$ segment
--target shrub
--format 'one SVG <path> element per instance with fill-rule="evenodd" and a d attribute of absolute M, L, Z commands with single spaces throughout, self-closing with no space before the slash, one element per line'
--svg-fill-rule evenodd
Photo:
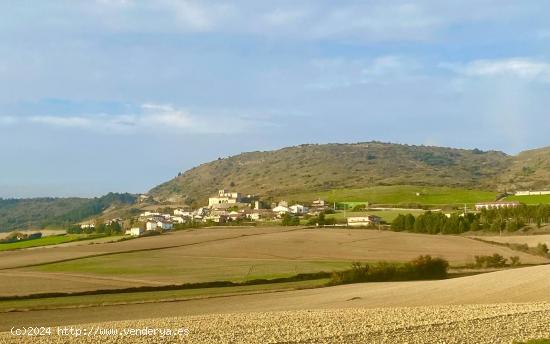
<path fill-rule="evenodd" d="M 520 261 L 520 257 L 518 256 L 512 256 L 508 259 L 510 259 L 510 265 L 513 266 L 519 266 L 521 264 Z"/>
<path fill-rule="evenodd" d="M 475 266 L 479 268 L 501 267 L 504 267 L 506 264 L 506 258 L 505 258 L 499 254 L 496 253 L 490 256 L 475 256 Z"/>

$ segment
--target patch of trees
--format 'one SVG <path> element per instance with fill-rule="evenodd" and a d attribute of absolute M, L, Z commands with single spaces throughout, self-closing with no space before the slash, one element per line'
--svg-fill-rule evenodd
<path fill-rule="evenodd" d="M 292 215 L 287 213 L 283 216 L 281 225 L 282 224 L 284 226 L 295 226 L 300 225 L 300 221 L 299 217 L 295 216 Z"/>
<path fill-rule="evenodd" d="M 492 255 L 488 255 L 476 256 L 474 257 L 475 261 L 473 267 L 478 268 L 498 268 L 508 266 L 516 266 L 520 265 L 520 258 L 517 256 L 511 256 L 509 259 L 511 263 L 507 263 L 508 259 L 505 258 L 501 255 L 496 253 Z"/>
<path fill-rule="evenodd" d="M 387 262 L 369 263 L 362 264 L 358 262 L 353 263 L 351 269 L 343 271 L 334 272 L 331 276 L 329 284 L 334 285 L 354 283 L 369 282 L 399 281 L 414 280 L 442 279 L 447 277 L 447 272 L 449 264 L 445 259 L 439 258 L 433 258 L 429 255 L 422 255 L 407 263 L 391 263 Z"/>
<path fill-rule="evenodd" d="M 464 232 L 481 230 L 497 232 L 504 231 L 514 232 L 528 225 L 535 225 L 540 228 L 543 224 L 549 223 L 550 217 L 550 205 L 539 205 L 535 206 L 522 205 L 513 208 L 485 209 L 478 213 L 458 214 L 453 214 L 449 217 L 439 212 L 427 212 L 416 217 L 411 214 L 405 215 L 401 214 L 396 217 L 390 226 L 393 231 L 406 231 L 431 234 L 459 234 Z"/>
<path fill-rule="evenodd" d="M 35 233 L 28 234 L 19 232 L 13 232 L 15 233 L 10 233 L 8 236 L 1 240 L 0 239 L 0 243 L 9 243 L 28 240 L 39 239 L 42 237 L 42 233 L 39 232 Z"/>
<path fill-rule="evenodd" d="M 326 218 L 324 212 L 321 212 L 318 216 L 312 217 L 308 220 L 307 224 L 310 225 L 320 225 L 318 226 L 332 225 L 336 224 L 336 219 L 332 218 Z"/>

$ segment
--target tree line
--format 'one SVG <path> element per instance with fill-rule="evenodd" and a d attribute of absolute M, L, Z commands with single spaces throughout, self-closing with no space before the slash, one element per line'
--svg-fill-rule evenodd
<path fill-rule="evenodd" d="M 421 233 L 436 234 L 440 233 L 445 234 L 458 234 L 469 231 L 476 231 L 481 230 L 497 232 L 504 231 L 514 232 L 528 225 L 534 225 L 539 227 L 550 222 L 550 205 L 545 205 L 541 204 L 536 206 L 528 205 L 522 205 L 512 208 L 482 209 L 479 213 L 453 214 L 447 216 L 440 212 L 427 212 L 416 217 L 411 214 L 401 214 L 397 216 L 391 224 L 392 231 L 407 231 Z"/>

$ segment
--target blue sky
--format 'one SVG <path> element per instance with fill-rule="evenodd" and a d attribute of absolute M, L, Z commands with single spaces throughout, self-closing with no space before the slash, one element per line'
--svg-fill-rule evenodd
<path fill-rule="evenodd" d="M 69 196 L 96 196 L 111 191 L 142 192 L 197 164 L 245 151 L 266 150 L 304 143 L 376 141 L 501 150 L 511 154 L 527 149 L 549 145 L 550 110 L 550 1 L 465 0 L 383 1 L 184 1 L 91 0 L 87 1 L 0 1 L 0 197 Z"/>

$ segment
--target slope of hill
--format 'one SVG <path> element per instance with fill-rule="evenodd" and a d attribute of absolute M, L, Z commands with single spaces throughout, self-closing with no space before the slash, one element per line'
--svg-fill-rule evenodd
<path fill-rule="evenodd" d="M 126 193 L 122 194 L 110 193 L 99 198 L 45 198 L 23 199 L 0 199 L 0 232 L 9 231 L 15 229 L 38 228 L 42 228 L 50 226 L 62 226 L 81 221 L 89 217 L 100 214 L 105 210 L 114 205 L 133 204 L 136 200 L 136 196 Z"/>
<path fill-rule="evenodd" d="M 233 188 L 245 193 L 254 193 L 264 197 L 302 193 L 306 191 L 321 191 L 336 188 L 361 188 L 379 185 L 402 185 L 450 186 L 480 189 L 495 189 L 496 179 L 510 164 L 510 157 L 502 152 L 458 149 L 424 146 L 417 146 L 372 142 L 366 143 L 346 144 L 303 145 L 265 152 L 250 152 L 200 165 L 163 184 L 151 189 L 150 194 L 158 200 L 167 200 L 184 199 L 191 203 L 202 202 L 219 188 Z"/>
<path fill-rule="evenodd" d="M 546 147 L 537 149 L 525 151 L 520 153 L 516 156 L 511 158 L 509 168 L 500 176 L 500 183 L 513 190 L 533 190 L 550 189 L 550 147 Z"/>

